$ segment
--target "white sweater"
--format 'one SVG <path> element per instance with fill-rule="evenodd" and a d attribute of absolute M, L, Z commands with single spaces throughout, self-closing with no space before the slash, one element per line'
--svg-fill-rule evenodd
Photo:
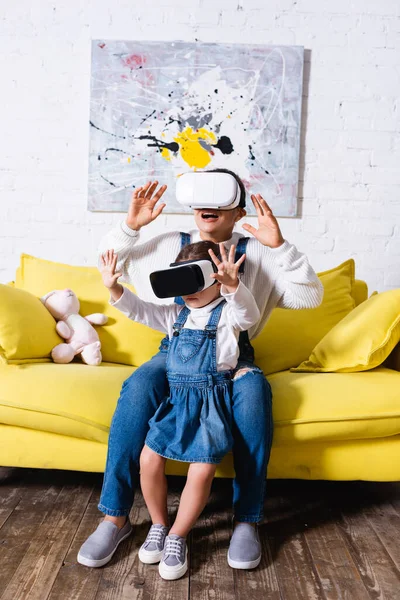
<path fill-rule="evenodd" d="M 227 302 L 222 311 L 217 330 L 216 341 L 216 358 L 218 371 L 228 370 L 236 368 L 239 353 L 238 340 L 240 331 L 246 331 L 259 320 L 260 315 L 255 299 L 241 281 L 234 293 L 225 293 L 224 286 L 221 286 L 221 296 L 206 306 L 199 308 L 190 308 L 190 313 L 183 328 L 204 330 L 210 316 L 211 311 L 225 298 Z M 179 313 L 183 307 L 174 303 L 161 305 L 143 301 L 125 287 L 124 292 L 117 302 L 110 300 L 111 304 L 131 319 L 168 334 L 171 338 L 173 331 L 173 326 L 177 319 Z"/>
<path fill-rule="evenodd" d="M 247 245 L 244 273 L 241 278 L 256 300 L 261 316 L 259 322 L 249 329 L 249 337 L 253 338 L 261 332 L 272 311 L 276 307 L 295 309 L 312 308 L 316 307 L 321 303 L 323 295 L 323 287 L 309 263 L 307 257 L 298 251 L 295 246 L 286 241 L 278 248 L 273 249 L 263 245 L 254 238 L 250 238 Z M 111 248 L 118 254 L 117 270 L 123 273 L 123 280 L 133 285 L 140 298 L 159 304 L 167 302 L 156 297 L 152 290 L 149 277 L 150 273 L 157 270 L 168 268 L 169 264 L 174 261 L 181 249 L 181 237 L 179 232 L 169 232 L 161 234 L 146 242 L 140 244 L 140 232 L 132 231 L 123 220 L 101 240 L 99 250 L 100 254 Z M 238 232 L 233 232 L 232 238 L 224 243 L 228 250 L 231 244 L 237 244 L 242 235 Z M 189 231 L 192 243 L 201 241 L 199 230 Z M 170 304 L 175 301 L 171 297 Z"/>

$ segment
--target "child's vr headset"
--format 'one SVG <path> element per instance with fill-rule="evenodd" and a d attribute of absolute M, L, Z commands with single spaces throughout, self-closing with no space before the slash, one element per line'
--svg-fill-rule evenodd
<path fill-rule="evenodd" d="M 212 208 L 220 210 L 230 210 L 237 207 L 240 202 L 241 191 L 235 178 L 231 175 L 227 173 L 211 172 L 190 172 L 182 175 L 178 178 L 176 186 L 176 197 L 178 202 L 183 205 L 194 209 L 199 208 Z"/>
<path fill-rule="evenodd" d="M 155 295 L 159 298 L 164 298 L 177 297 L 194 294 L 207 288 L 216 283 L 216 279 L 209 277 L 212 273 L 217 272 L 217 268 L 211 260 L 189 260 L 176 263 L 171 263 L 170 268 L 154 272 L 150 274 L 150 282 Z"/>

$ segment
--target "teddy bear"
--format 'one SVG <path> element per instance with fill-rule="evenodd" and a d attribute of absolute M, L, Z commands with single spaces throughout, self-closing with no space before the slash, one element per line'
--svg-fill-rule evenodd
<path fill-rule="evenodd" d="M 102 362 L 101 345 L 98 334 L 92 325 L 104 325 L 108 319 L 106 315 L 99 313 L 95 313 L 84 317 L 79 314 L 80 304 L 78 299 L 74 292 L 70 289 L 64 290 L 55 290 L 50 292 L 41 298 L 43 304 L 57 321 L 56 330 L 59 335 L 66 340 L 66 343 L 61 343 L 54 347 L 51 354 L 54 362 L 59 363 L 69 363 L 76 355 L 80 354 L 83 362 L 89 365 L 96 366 Z"/>

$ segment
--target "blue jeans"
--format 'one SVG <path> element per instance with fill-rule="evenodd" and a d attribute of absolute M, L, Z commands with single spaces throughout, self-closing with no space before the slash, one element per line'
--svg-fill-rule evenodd
<path fill-rule="evenodd" d="M 128 515 L 133 503 L 135 490 L 139 483 L 139 458 L 148 430 L 148 422 L 169 390 L 166 375 L 166 351 L 161 351 L 149 361 L 141 366 L 124 382 L 111 425 L 108 444 L 108 452 L 101 496 L 98 509 L 107 515 L 118 516 Z M 258 522 L 262 519 L 267 467 L 272 441 L 273 426 L 272 421 L 272 396 L 270 386 L 261 370 L 248 362 L 238 362 L 238 368 L 247 368 L 251 370 L 233 381 L 232 405 L 233 421 L 233 454 L 236 476 L 233 483 L 233 503 L 235 520 L 243 522 Z"/>

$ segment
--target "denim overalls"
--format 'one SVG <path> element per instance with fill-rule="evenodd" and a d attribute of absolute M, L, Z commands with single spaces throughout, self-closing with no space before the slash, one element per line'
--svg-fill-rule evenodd
<path fill-rule="evenodd" d="M 249 339 L 248 332 L 246 331 L 241 331 L 239 337 L 238 343 L 239 345 L 240 355 L 238 359 L 238 363 L 244 361 L 250 363 L 254 363 L 254 350 Z M 249 238 L 247 237 L 243 237 L 239 239 L 236 249 L 235 256 L 235 262 L 237 262 L 242 255 L 246 252 L 247 245 Z M 191 235 L 185 232 L 180 232 L 181 240 L 181 249 L 191 243 Z M 169 338 L 167 335 L 161 342 L 159 349 L 162 352 L 167 352 L 169 342 Z M 175 297 L 175 304 L 184 305 L 184 300 L 180 297 Z M 246 260 L 240 265 L 239 272 L 240 274 L 244 273 L 245 264 Z"/>
<path fill-rule="evenodd" d="M 150 428 L 144 443 L 158 454 L 164 457 L 184 462 L 200 462 L 217 464 L 233 446 L 231 429 L 232 423 L 231 394 L 232 388 L 232 371 L 217 371 L 216 350 L 216 333 L 221 314 L 226 301 L 222 300 L 212 311 L 209 320 L 204 330 L 183 329 L 190 311 L 186 306 L 181 311 L 174 326 L 174 333 L 169 343 L 167 358 L 167 374 L 170 390 L 170 395 L 161 404 L 148 424 Z"/>

